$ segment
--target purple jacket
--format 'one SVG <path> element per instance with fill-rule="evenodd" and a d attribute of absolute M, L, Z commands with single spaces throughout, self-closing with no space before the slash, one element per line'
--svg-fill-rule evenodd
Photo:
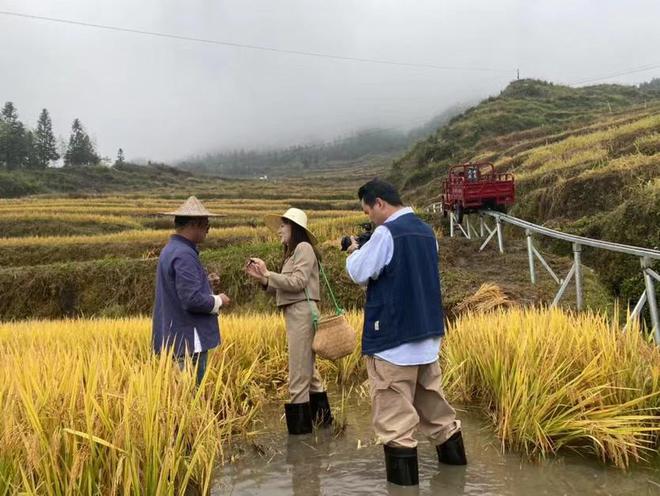
<path fill-rule="evenodd" d="M 207 274 L 200 262 L 197 247 L 192 242 L 181 236 L 174 234 L 159 256 L 156 281 L 155 303 L 153 317 L 152 339 L 154 351 L 158 354 L 163 347 L 173 345 L 175 356 L 182 356 L 185 352 L 192 353 L 194 349 L 194 332 L 196 328 L 201 344 L 202 352 L 220 345 L 220 335 L 217 315 L 211 313 L 215 303 Z"/>

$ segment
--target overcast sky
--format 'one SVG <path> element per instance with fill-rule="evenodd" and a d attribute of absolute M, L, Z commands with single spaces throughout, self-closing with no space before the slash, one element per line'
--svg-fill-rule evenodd
<path fill-rule="evenodd" d="M 358 62 L 224 46 L 0 15 L 0 101 L 14 101 L 23 122 L 33 127 L 41 107 L 49 108 L 57 134 L 67 138 L 72 120 L 78 116 L 97 143 L 101 153 L 114 158 L 118 147 L 124 148 L 127 157 L 170 161 L 206 151 L 242 147 L 282 146 L 343 135 L 367 126 L 408 128 L 423 122 L 452 104 L 498 93 L 520 71 L 521 77 L 536 77 L 566 84 L 654 65 L 653 70 L 612 77 L 607 82 L 635 83 L 660 76 L 660 3 L 656 0 L 554 0 L 550 1 L 512 0 L 352 0 L 241 0 L 235 1 L 163 0 L 0 0 L 0 10 L 147 31 L 287 50 L 449 67 L 453 70 Z"/>

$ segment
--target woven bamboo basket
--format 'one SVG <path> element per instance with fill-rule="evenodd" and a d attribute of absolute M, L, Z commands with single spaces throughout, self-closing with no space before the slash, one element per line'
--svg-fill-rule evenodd
<path fill-rule="evenodd" d="M 319 321 L 312 345 L 313 351 L 319 356 L 326 359 L 335 360 L 351 354 L 354 350 L 357 344 L 357 333 L 350 325 L 344 314 L 327 317 L 323 317 Z"/>

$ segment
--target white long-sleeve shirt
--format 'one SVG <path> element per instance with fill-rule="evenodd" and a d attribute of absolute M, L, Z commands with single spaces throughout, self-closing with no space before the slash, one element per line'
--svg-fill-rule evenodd
<path fill-rule="evenodd" d="M 384 268 L 392 259 L 394 252 L 394 244 L 392 236 L 388 228 L 384 226 L 378 226 L 374 231 L 369 241 L 363 245 L 361 249 L 355 251 L 346 259 L 346 270 L 353 281 L 363 286 L 367 285 L 370 279 L 377 280 Z M 376 353 L 375 356 L 394 364 L 403 366 L 410 365 L 419 365 L 431 363 L 437 360 L 441 341 L 441 337 L 432 337 L 421 340 L 402 344 L 393 348 Z M 397 211 L 388 218 L 385 223 L 391 222 L 405 214 L 414 213 L 412 208 L 406 207 Z"/>
<path fill-rule="evenodd" d="M 194 348 L 193 353 L 200 353 L 202 350 L 201 340 L 200 339 L 196 328 L 194 328 Z M 210 313 L 213 314 L 218 314 L 220 309 L 222 305 L 222 300 L 220 296 L 211 294 L 214 299 L 214 306 Z"/>

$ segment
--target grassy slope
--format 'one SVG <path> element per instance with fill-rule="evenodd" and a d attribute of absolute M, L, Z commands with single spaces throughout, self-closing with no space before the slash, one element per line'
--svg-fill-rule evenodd
<path fill-rule="evenodd" d="M 457 117 L 426 140 L 419 143 L 395 164 L 392 176 L 403 188 L 408 200 L 419 205 L 437 200 L 448 164 L 472 160 L 492 160 L 499 169 L 513 172 L 517 178 L 518 200 L 511 213 L 528 220 L 586 236 L 644 246 L 660 246 L 660 92 L 616 85 L 604 85 L 575 89 L 537 81 L 524 80 L 512 83 L 498 97 L 490 98 Z M 585 252 L 586 262 L 596 268 L 610 291 L 626 300 L 638 297 L 641 290 L 638 259 L 591 251 Z M 552 248 L 559 253 L 568 253 L 569 246 L 557 245 Z"/>
<path fill-rule="evenodd" d="M 0 170 L 0 198 L 19 197 L 36 194 L 96 194 L 114 191 L 131 191 L 169 187 L 198 181 L 190 173 L 165 166 L 137 166 L 126 164 L 118 167 L 92 166 L 86 167 L 52 168 L 41 170 L 28 170 L 12 171 Z"/>

